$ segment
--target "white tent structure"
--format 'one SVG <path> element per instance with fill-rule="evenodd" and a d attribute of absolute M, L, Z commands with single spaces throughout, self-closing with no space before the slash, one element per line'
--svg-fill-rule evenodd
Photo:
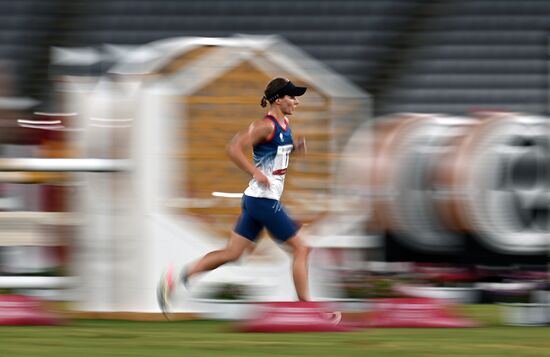
<path fill-rule="evenodd" d="M 185 104 L 173 99 L 195 92 L 245 60 L 272 78 L 283 71 L 299 82 L 314 83 L 319 92 L 333 99 L 332 112 L 346 112 L 350 121 L 341 125 L 356 126 L 370 116 L 370 102 L 367 94 L 344 78 L 277 36 L 237 36 L 229 38 L 177 38 L 160 41 L 136 48 L 112 47 L 108 50 L 119 55 L 118 62 L 94 86 L 84 85 L 77 80 L 69 80 L 63 84 L 65 110 L 78 112 L 85 133 L 82 141 L 84 156 L 91 158 L 127 159 L 133 162 L 133 171 L 127 172 L 82 174 L 85 190 L 81 208 L 85 215 L 86 223 L 77 245 L 74 268 L 80 280 L 77 293 L 79 301 L 78 310 L 104 312 L 124 311 L 139 312 L 157 312 L 156 287 L 161 272 L 173 261 L 178 268 L 224 243 L 193 218 L 172 214 L 167 208 L 177 195 L 169 179 L 181 168 L 175 168 L 176 163 L 168 159 L 171 148 L 181 139 L 174 135 L 176 126 L 185 120 Z M 245 260 L 240 264 L 227 265 L 198 279 L 196 289 L 208 282 L 230 282 L 252 286 L 255 299 L 262 300 L 294 300 L 295 296 L 290 273 L 290 260 L 284 252 L 275 249 L 274 258 L 267 263 Z M 215 48 L 206 55 L 171 73 L 159 75 L 158 71 L 176 58 L 189 51 L 206 46 Z M 183 293 L 175 309 L 182 312 L 194 312 L 207 309 Z M 345 143 L 334 139 L 332 153 L 340 150 Z M 322 295 L 315 284 L 315 277 L 312 273 L 313 295 Z M 68 49 L 60 52 L 58 57 L 71 56 Z"/>

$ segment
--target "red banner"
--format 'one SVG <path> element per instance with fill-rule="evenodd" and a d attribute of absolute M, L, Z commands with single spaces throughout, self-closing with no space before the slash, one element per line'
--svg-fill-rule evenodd
<path fill-rule="evenodd" d="M 274 302 L 257 304 L 252 318 L 244 322 L 237 327 L 239 331 L 248 332 L 327 332 L 350 331 L 352 327 L 343 323 L 340 314 L 330 311 L 325 305 L 315 302 Z"/>
<path fill-rule="evenodd" d="M 44 309 L 42 303 L 38 300 L 30 297 L 18 295 L 0 295 L 0 325 L 57 325 L 61 324 L 61 319 Z"/>
<path fill-rule="evenodd" d="M 451 310 L 452 304 L 442 300 L 426 298 L 393 298 L 391 299 L 377 299 L 373 300 L 373 306 L 368 318 L 366 327 L 384 327 L 407 328 L 434 327 L 447 327 L 451 328 L 476 327 L 480 325 L 476 322 L 459 316 Z"/>

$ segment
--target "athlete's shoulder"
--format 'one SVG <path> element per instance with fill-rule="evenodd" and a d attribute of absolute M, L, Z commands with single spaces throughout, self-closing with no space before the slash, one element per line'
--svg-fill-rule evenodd
<path fill-rule="evenodd" d="M 275 123 L 267 117 L 264 117 L 266 118 L 256 120 L 250 124 L 250 128 L 251 130 L 255 130 L 270 131 L 275 129 Z"/>
<path fill-rule="evenodd" d="M 271 140 L 276 130 L 275 124 L 271 120 L 263 118 L 255 121 L 250 124 L 249 131 L 253 138 L 254 143 L 266 142 Z"/>

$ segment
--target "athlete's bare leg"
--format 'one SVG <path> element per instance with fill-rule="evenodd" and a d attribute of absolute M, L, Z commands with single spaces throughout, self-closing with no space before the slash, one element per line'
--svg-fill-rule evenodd
<path fill-rule="evenodd" d="M 287 247 L 291 249 L 291 253 L 293 257 L 292 271 L 295 288 L 300 301 L 310 301 L 308 272 L 308 260 L 310 248 L 306 246 L 300 236 L 296 235 L 285 242 Z"/>
<path fill-rule="evenodd" d="M 183 278 L 186 280 L 194 274 L 202 272 L 210 271 L 226 263 L 234 261 L 240 258 L 244 251 L 251 246 L 253 242 L 234 232 L 233 231 L 226 247 L 220 250 L 213 251 L 207 254 L 194 264 L 189 267 Z"/>

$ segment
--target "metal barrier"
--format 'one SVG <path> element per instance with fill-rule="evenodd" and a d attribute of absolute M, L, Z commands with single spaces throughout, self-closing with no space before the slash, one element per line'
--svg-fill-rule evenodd
<path fill-rule="evenodd" d="M 80 172 L 101 173 L 124 172 L 131 171 L 133 167 L 132 160 L 121 159 L 79 158 L 2 158 L 0 161 L 0 172 Z M 77 280 L 75 277 L 29 276 L 0 276 L 0 289 L 57 289 L 70 288 L 75 286 Z M 63 214 L 50 212 L 45 214 L 59 216 Z M 31 214 L 32 217 L 37 216 Z"/>
<path fill-rule="evenodd" d="M 131 160 L 123 159 L 110 159 L 88 158 L 73 158 L 69 159 L 61 158 L 5 158 L 0 160 L 0 172 L 5 171 L 48 172 L 115 172 L 130 171 L 133 165 Z"/>

